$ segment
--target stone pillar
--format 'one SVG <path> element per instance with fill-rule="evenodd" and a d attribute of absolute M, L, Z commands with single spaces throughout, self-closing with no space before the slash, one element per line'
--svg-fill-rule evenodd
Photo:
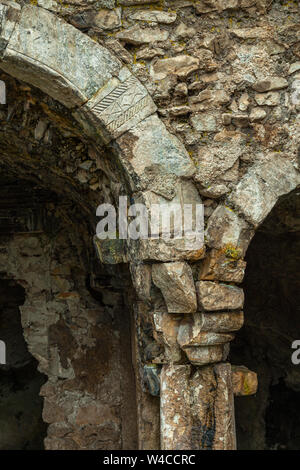
<path fill-rule="evenodd" d="M 161 434 L 161 450 L 191 450 L 192 417 L 190 411 L 190 397 L 189 380 L 191 372 L 191 365 L 166 365 L 162 367 L 161 378 L 160 418 Z"/>
<path fill-rule="evenodd" d="M 190 365 L 176 365 L 164 366 L 161 375 L 161 406 L 160 410 L 161 426 L 161 444 L 163 450 L 235 450 L 236 446 L 233 390 L 231 378 L 231 366 L 227 363 L 221 363 L 216 365 L 200 367 L 193 373 Z"/>

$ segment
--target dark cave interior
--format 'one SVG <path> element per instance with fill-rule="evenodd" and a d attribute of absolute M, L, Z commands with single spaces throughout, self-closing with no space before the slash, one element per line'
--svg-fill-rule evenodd
<path fill-rule="evenodd" d="M 299 191 L 294 191 L 279 201 L 257 232 L 250 245 L 246 256 L 247 266 L 243 285 L 245 292 L 245 323 L 231 346 L 230 359 L 233 364 L 242 364 L 258 374 L 258 390 L 255 396 L 235 397 L 235 406 L 238 449 L 253 450 L 275 449 L 290 450 L 300 449 L 300 365 L 293 364 L 291 358 L 293 351 L 291 345 L 294 340 L 300 339 L 300 323 L 298 319 L 300 304 L 299 266 L 300 256 L 300 202 Z"/>
<path fill-rule="evenodd" d="M 5 279 L 0 279 L 0 318 L 1 338 L 7 346 L 7 352 L 6 365 L 0 365 L 0 450 L 36 450 L 43 449 L 43 440 L 46 434 L 47 425 L 42 421 L 42 409 L 43 399 L 39 395 L 40 389 L 47 377 L 37 371 L 37 362 L 29 352 L 23 336 L 19 306 L 23 304 L 25 299 L 24 289 L 13 281 Z"/>

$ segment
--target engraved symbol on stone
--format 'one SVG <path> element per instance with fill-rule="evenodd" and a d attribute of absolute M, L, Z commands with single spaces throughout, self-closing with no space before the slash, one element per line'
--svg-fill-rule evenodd
<path fill-rule="evenodd" d="M 104 122 L 110 131 L 114 131 L 136 115 L 140 111 L 149 104 L 151 104 L 151 100 L 144 87 L 137 81 L 135 77 L 131 77 L 118 86 L 92 108 Z"/>

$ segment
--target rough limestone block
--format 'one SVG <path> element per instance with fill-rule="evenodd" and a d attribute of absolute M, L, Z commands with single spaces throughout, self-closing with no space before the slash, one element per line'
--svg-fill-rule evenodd
<path fill-rule="evenodd" d="M 20 16 L 21 9 L 20 5 L 14 2 L 9 2 L 6 4 L 0 4 L 0 60 L 5 52 L 6 47 L 15 27 L 16 22 L 19 20 Z"/>
<path fill-rule="evenodd" d="M 202 262 L 198 274 L 198 280 L 217 280 L 221 281 L 230 282 L 241 283 L 243 279 L 246 266 L 246 262 L 240 259 L 234 259 L 233 254 L 239 256 L 239 253 L 230 252 L 228 249 L 226 254 L 223 250 L 211 250 L 211 251 Z"/>
<path fill-rule="evenodd" d="M 253 165 L 239 183 L 236 188 L 228 198 L 228 202 L 244 214 L 246 219 L 256 226 L 260 224 L 270 212 L 280 196 L 288 193 L 297 187 L 300 182 L 300 176 L 290 161 L 283 157 L 273 154 L 274 155 L 265 156 L 263 160 Z"/>
<path fill-rule="evenodd" d="M 199 307 L 207 311 L 229 310 L 242 309 L 244 300 L 244 295 L 243 290 L 235 286 L 219 283 L 208 281 L 198 281 L 196 285 Z"/>
<path fill-rule="evenodd" d="M 192 449 L 190 440 L 191 430 L 191 417 L 189 401 L 189 379 L 191 371 L 191 366 L 187 365 L 171 365 L 167 366 L 163 366 L 161 373 L 161 390 L 160 407 L 161 429 L 161 450 L 187 450 Z"/>
<path fill-rule="evenodd" d="M 0 66 L 5 71 L 20 79 L 36 86 L 68 107 L 72 107 L 82 104 L 89 99 L 114 76 L 118 74 L 122 64 L 110 52 L 84 34 L 55 15 L 44 9 L 35 6 L 27 5 L 22 8 L 21 17 L 12 34 Z"/>
<path fill-rule="evenodd" d="M 212 332 L 223 333 L 237 331 L 243 326 L 244 320 L 244 314 L 242 310 L 237 312 L 233 312 L 225 313 L 227 312 L 209 313 L 202 313 L 203 330 Z"/>
<path fill-rule="evenodd" d="M 144 86 L 130 72 L 126 67 L 123 67 L 118 76 L 111 79 L 83 106 L 73 114 L 89 134 L 99 136 L 106 142 L 116 138 L 137 125 L 141 121 L 155 112 L 157 108 Z"/>
<path fill-rule="evenodd" d="M 162 172 L 179 176 L 189 177 L 193 175 L 195 171 L 195 167 L 189 155 L 181 142 L 173 135 L 168 132 L 165 126 L 156 114 L 155 114 L 143 120 L 132 129 L 121 136 L 116 142 L 121 152 L 121 161 L 126 171 L 131 177 L 131 183 L 134 190 L 135 188 L 135 182 L 143 177 L 146 171 L 154 167 L 161 169 Z"/>
<path fill-rule="evenodd" d="M 215 210 L 209 219 L 205 235 L 208 246 L 218 249 L 235 248 L 237 249 L 237 255 L 243 256 L 250 242 L 254 232 L 247 223 L 232 210 L 228 207 L 220 205 Z"/>
<path fill-rule="evenodd" d="M 197 309 L 197 301 L 195 287 L 192 274 L 192 270 L 188 264 L 184 262 L 176 262 L 172 263 L 160 263 L 152 265 L 152 278 L 154 283 L 161 291 L 164 297 L 167 307 L 169 313 L 186 313 L 195 312 Z"/>
<path fill-rule="evenodd" d="M 191 346 L 184 348 L 185 353 L 189 361 L 194 365 L 201 366 L 209 364 L 217 363 L 221 361 L 226 359 L 227 355 L 227 348 L 224 347 L 224 345 L 212 345 L 210 346 Z"/>
<path fill-rule="evenodd" d="M 235 336 L 229 333 L 240 329 L 243 324 L 243 313 L 241 312 L 211 314 L 204 314 L 197 312 L 192 315 L 185 315 L 181 322 L 179 327 L 177 340 L 181 347 L 184 348 L 191 346 L 207 346 L 221 344 L 231 341 Z"/>
<path fill-rule="evenodd" d="M 234 395 L 239 396 L 247 396 L 255 394 L 257 392 L 258 382 L 257 374 L 244 366 L 239 366 L 231 365 L 232 375 L 232 379 L 233 389 Z"/>

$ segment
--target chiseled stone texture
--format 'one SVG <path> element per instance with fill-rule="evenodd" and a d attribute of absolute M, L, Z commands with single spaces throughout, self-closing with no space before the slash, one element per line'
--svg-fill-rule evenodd
<path fill-rule="evenodd" d="M 148 221 L 149 239 L 128 240 L 128 259 L 135 263 L 137 259 L 151 262 L 156 261 L 168 262 L 172 261 L 191 260 L 195 261 L 203 258 L 205 254 L 204 235 L 204 223 L 202 202 L 199 194 L 193 182 L 186 180 L 180 180 L 175 175 L 164 173 L 159 178 L 160 168 L 158 165 L 154 165 L 145 172 L 141 183 L 148 186 L 151 190 L 136 193 L 133 199 L 135 204 L 143 204 L 148 210 Z M 151 215 L 154 208 L 154 214 L 158 215 L 157 211 L 165 211 L 165 216 L 164 221 L 171 219 L 170 230 L 161 223 L 156 227 L 151 227 L 152 216 Z M 192 207 L 192 216 L 189 220 L 192 224 L 191 231 L 185 230 L 183 234 L 184 224 L 184 205 L 188 205 Z M 173 237 L 175 228 L 181 231 L 182 236 L 175 238 Z M 182 227 L 179 227 L 172 223 L 173 213 L 175 222 L 182 221 Z M 196 206 L 198 210 L 198 216 L 196 216 Z M 173 184 L 174 180 L 177 184 Z"/>
<path fill-rule="evenodd" d="M 146 118 L 155 112 L 157 108 L 144 86 L 130 72 L 128 68 L 123 67 L 117 76 L 108 81 L 92 98 L 79 109 L 74 112 L 74 116 L 81 124 L 84 129 L 91 135 L 100 136 L 103 141 L 107 142 L 118 137 L 130 129 L 136 127 L 138 123 Z"/>
<path fill-rule="evenodd" d="M 228 349 L 226 344 L 222 345 L 218 344 L 219 345 L 201 346 L 202 347 L 196 346 L 187 346 L 184 351 L 188 359 L 192 364 L 197 366 L 201 366 L 209 364 L 217 363 L 227 359 L 228 353 Z"/>
<path fill-rule="evenodd" d="M 209 281 L 200 281 L 196 283 L 196 287 L 198 299 L 199 307 L 205 311 L 232 310 L 243 308 L 244 296 L 243 290 L 233 285 L 226 284 L 213 282 Z"/>
<path fill-rule="evenodd" d="M 197 309 L 197 301 L 194 281 L 191 268 L 187 263 L 181 262 L 176 262 L 172 263 L 158 263 L 152 265 L 152 278 L 155 285 L 162 291 L 167 307 L 169 313 L 186 313 L 195 312 Z"/>
<path fill-rule="evenodd" d="M 0 65 L 3 70 L 22 80 L 33 84 L 68 107 L 72 107 L 83 104 L 86 100 L 92 97 L 113 75 L 117 75 L 121 67 L 121 63 L 100 45 L 55 15 L 39 7 L 28 5 L 22 8 L 20 21 L 15 28 L 5 52 L 3 60 Z M 48 85 L 51 77 L 51 86 Z M 70 47 L 62 47 L 63 44 Z"/>

